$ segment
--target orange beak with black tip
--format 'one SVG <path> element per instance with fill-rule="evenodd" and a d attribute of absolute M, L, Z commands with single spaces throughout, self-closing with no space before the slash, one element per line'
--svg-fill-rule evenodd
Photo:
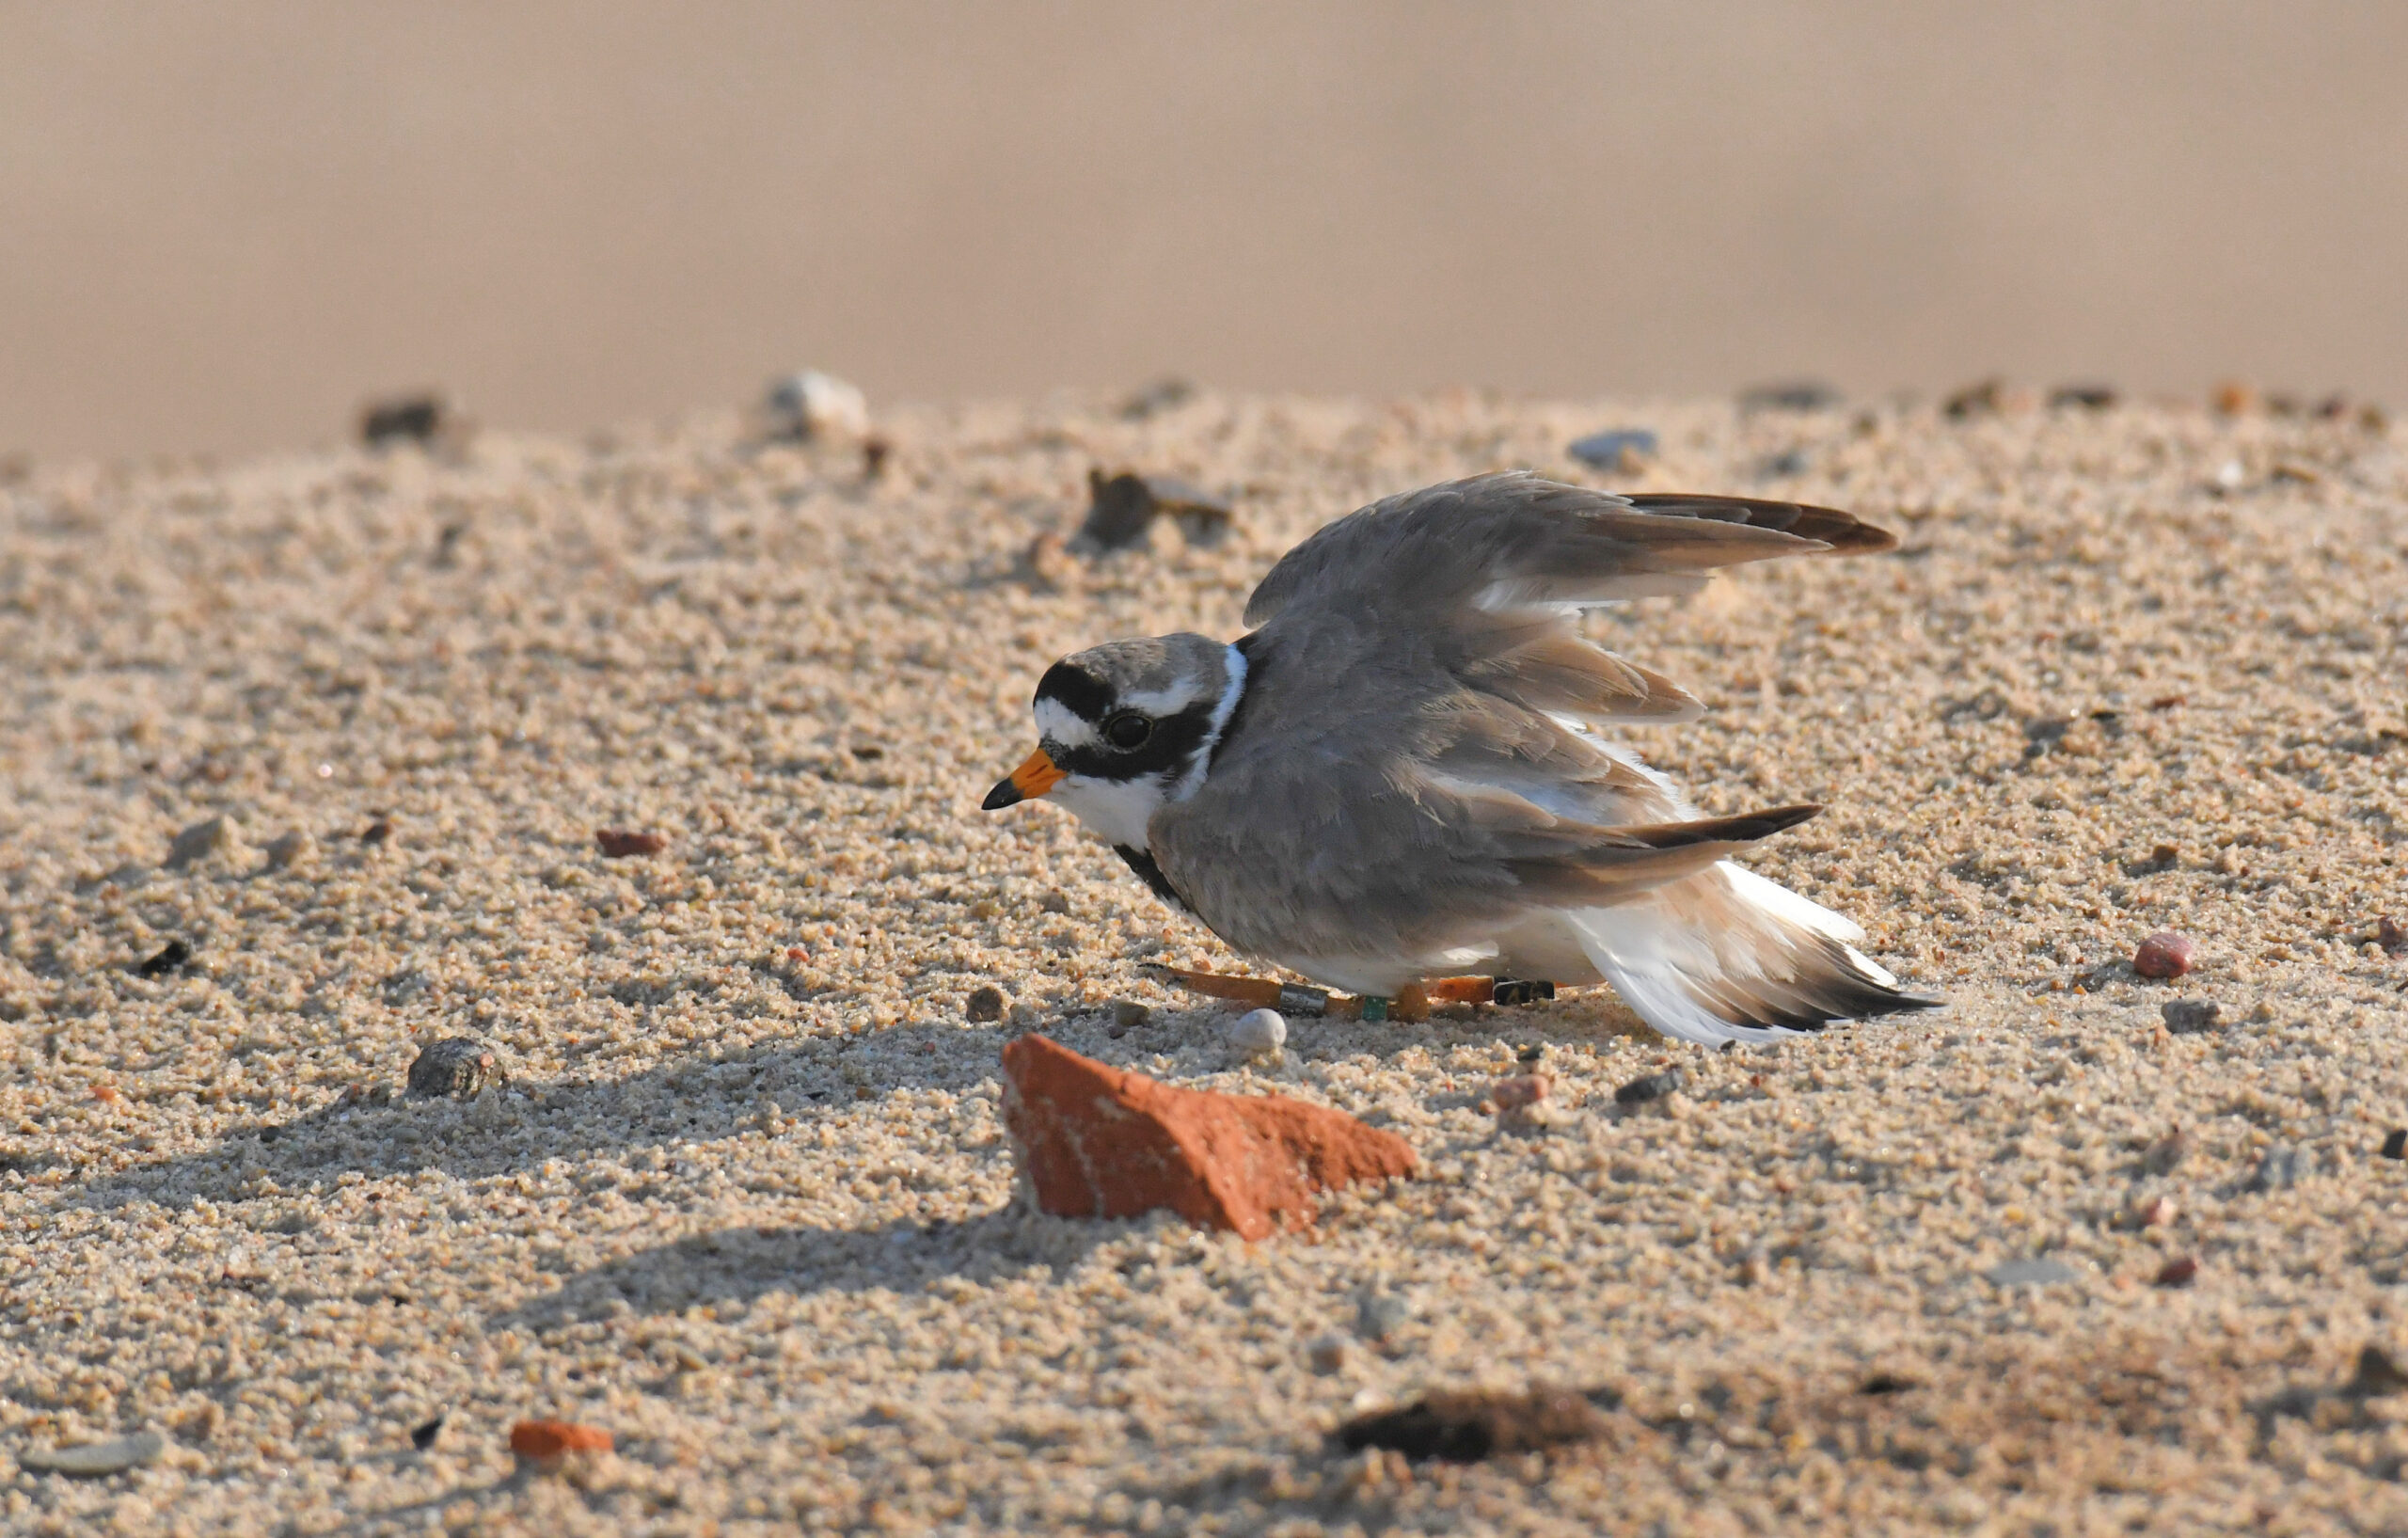
<path fill-rule="evenodd" d="M 990 811 L 999 810 L 1030 799 L 1043 797 L 1067 776 L 1040 747 L 1033 752 L 1009 776 L 996 785 L 982 802 L 982 809 Z"/>

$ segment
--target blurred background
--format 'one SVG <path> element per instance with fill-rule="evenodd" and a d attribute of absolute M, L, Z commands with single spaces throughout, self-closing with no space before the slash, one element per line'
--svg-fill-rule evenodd
<path fill-rule="evenodd" d="M 343 436 L 366 397 L 438 384 L 493 425 L 575 429 L 750 401 L 773 373 L 819 366 L 886 400 L 1124 388 L 1172 372 L 1231 388 L 1394 393 L 1460 383 L 1545 394 L 1717 392 L 1762 379 L 1817 374 L 1853 391 L 1945 388 L 1986 374 L 2201 395 L 2216 378 L 2408 401 L 2408 14 L 2396 3 L 1785 4 L 843 5 L 501 0 L 402 6 L 0 0 L 0 447 L 51 455 L 266 448 Z"/>

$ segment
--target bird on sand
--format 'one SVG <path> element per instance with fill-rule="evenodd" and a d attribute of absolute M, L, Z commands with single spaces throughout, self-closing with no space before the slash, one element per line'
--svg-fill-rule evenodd
<path fill-rule="evenodd" d="M 1803 803 L 1710 817 L 1608 733 L 1619 725 L 1694 720 L 1703 705 L 1670 679 L 1618 657 L 1580 633 L 1581 611 L 1634 598 L 1697 593 L 1718 568 L 1790 555 L 1870 553 L 1894 547 L 1895 537 L 1844 512 L 1793 503 L 1689 495 L 1615 495 L 1512 471 L 1451 482 L 1382 500 L 1325 526 L 1281 558 L 1253 593 L 1234 642 L 1190 633 L 1110 642 L 1062 658 L 1043 673 L 1032 702 L 1039 746 L 984 799 L 989 811 L 1044 797 L 1106 840 L 1157 896 L 1247 956 L 1371 998 L 1466 973 L 1608 986 L 1663 1036 L 1701 1043 L 1777 1039 L 1839 1022 L 1931 1007 L 1860 948 L 1864 933 L 1847 918 L 1738 865 L 1731 857 L 1821 810 Z"/>

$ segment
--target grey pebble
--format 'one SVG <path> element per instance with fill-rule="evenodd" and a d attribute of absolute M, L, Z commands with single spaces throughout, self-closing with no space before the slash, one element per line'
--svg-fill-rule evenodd
<path fill-rule="evenodd" d="M 972 1023 L 992 1023 L 1004 1019 L 1011 1002 L 999 988 L 989 985 L 974 990 L 967 996 L 964 1006 L 964 1017 Z"/>
<path fill-rule="evenodd" d="M 1566 452 L 1571 457 L 1593 468 L 1608 469 L 1619 468 L 1626 453 L 1651 457 L 1656 452 L 1658 440 L 1656 433 L 1643 429 L 1621 429 L 1599 432 L 1581 437 L 1569 445 Z"/>
<path fill-rule="evenodd" d="M 507 1078 L 491 1048 L 473 1038 L 455 1038 L 436 1041 L 421 1051 L 413 1061 L 406 1075 L 409 1094 L 421 1097 L 474 1098 L 481 1090 L 504 1084 Z"/>
<path fill-rule="evenodd" d="M 1618 1104 L 1628 1106 L 1642 1104 L 1656 1101 L 1679 1089 L 1686 1080 L 1680 1070 L 1673 1069 L 1630 1080 L 1616 1089 L 1614 1099 Z"/>
<path fill-rule="evenodd" d="M 231 839 L 231 828 L 227 818 L 218 817 L 185 828 L 176 835 L 165 863 L 166 868 L 178 868 L 226 848 Z"/>
<path fill-rule="evenodd" d="M 23 1468 L 79 1477 L 101 1477 L 153 1463 L 165 1451 L 166 1439 L 159 1432 L 148 1430 L 98 1442 L 54 1450 L 30 1450 L 20 1453 L 17 1460 Z"/>
<path fill-rule="evenodd" d="M 267 870 L 289 869 L 306 859 L 314 849 L 314 841 L 307 832 L 297 830 L 285 832 L 269 843 L 264 849 Z"/>
<path fill-rule="evenodd" d="M 1990 1268 L 1983 1275 L 1995 1285 L 2002 1287 L 2051 1285 L 2070 1282 L 2078 1279 L 2078 1273 L 2063 1262 L 2044 1256 L 2007 1261 Z"/>
<path fill-rule="evenodd" d="M 2192 1034 L 2210 1030 L 2217 1024 L 2222 1009 L 2215 1001 L 2194 999 L 2178 999 L 2165 1002 L 2161 1007 L 2161 1013 L 2167 1029 L 2176 1034 Z"/>
<path fill-rule="evenodd" d="M 1133 1029 L 1144 1025 L 1150 1018 L 1152 1012 L 1149 1007 L 1138 1002 L 1125 999 L 1115 1001 L 1111 1007 L 1115 1025 L 1121 1030 Z"/>
<path fill-rule="evenodd" d="M 2277 1145 L 2267 1149 L 2245 1187 L 2248 1191 L 2259 1193 L 2289 1189 L 2298 1182 L 2301 1173 L 2299 1150 Z"/>

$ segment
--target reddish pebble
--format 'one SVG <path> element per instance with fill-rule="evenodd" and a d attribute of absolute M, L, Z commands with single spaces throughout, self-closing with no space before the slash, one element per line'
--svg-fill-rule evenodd
<path fill-rule="evenodd" d="M 1547 1098 L 1551 1081 L 1545 1075 L 1533 1074 L 1499 1079 L 1491 1086 L 1489 1099 L 1500 1112 L 1525 1108 Z"/>
<path fill-rule="evenodd" d="M 2199 1263 L 2195 1257 L 2184 1256 L 2166 1262 L 2157 1275 L 2153 1285 L 2162 1288 L 2179 1288 L 2188 1286 L 2194 1278 L 2199 1269 Z"/>
<path fill-rule="evenodd" d="M 95 1100 L 103 1103 L 117 1103 L 120 1099 L 120 1094 L 113 1086 L 102 1085 L 94 1087 L 92 1094 Z"/>
<path fill-rule="evenodd" d="M 2195 943 L 2186 936 L 2167 931 L 2151 934 L 2139 944 L 2132 958 L 2132 966 L 2138 975 L 2146 978 L 2165 979 L 2182 975 L 2194 968 L 2196 949 Z"/>
<path fill-rule="evenodd" d="M 515 1423 L 510 1435 L 510 1448 L 516 1456 L 536 1461 L 552 1461 L 572 1452 L 608 1452 L 613 1449 L 613 1436 L 609 1431 L 577 1423 L 555 1420 L 527 1420 Z"/>
<path fill-rule="evenodd" d="M 620 829 L 605 829 L 596 832 L 596 842 L 603 855 L 611 859 L 658 854 L 667 848 L 667 838 L 660 833 Z"/>

